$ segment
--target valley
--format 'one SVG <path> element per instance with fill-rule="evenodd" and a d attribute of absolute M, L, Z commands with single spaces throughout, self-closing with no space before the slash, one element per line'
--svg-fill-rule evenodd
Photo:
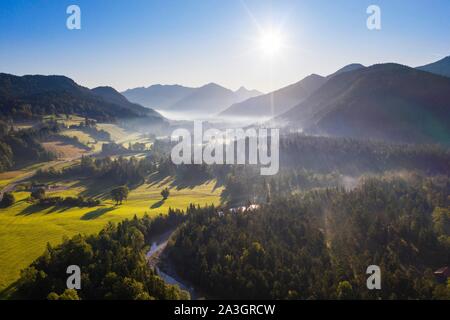
<path fill-rule="evenodd" d="M 435 274 L 450 264 L 450 180 L 449 79 L 430 72 L 397 64 L 360 65 L 351 64 L 327 76 L 311 75 L 293 84 L 265 94 L 244 88 L 234 91 L 212 83 L 197 88 L 159 85 L 127 90 L 122 94 L 111 87 L 86 88 L 63 76 L 19 76 L 0 74 L 0 297 L 6 299 L 179 299 L 212 297 L 234 299 L 449 299 L 449 287 Z M 83 268 L 86 286 L 77 292 L 66 289 L 62 280 L 65 265 L 74 261 Z M 365 282 L 367 265 L 379 265 L 384 276 L 383 291 L 368 291 Z M 200 124 L 220 139 L 212 144 L 194 119 L 206 120 Z M 224 138 L 226 131 L 236 135 L 236 140 Z M 259 133 L 259 140 L 252 140 L 251 132 Z"/>
<path fill-rule="evenodd" d="M 68 179 L 44 179 L 47 197 L 77 197 L 82 195 L 100 199 L 99 205 L 86 208 L 55 207 L 45 208 L 40 207 L 29 200 L 30 193 L 25 186 L 30 183 L 38 183 L 39 179 L 35 179 L 36 172 L 41 171 L 63 170 L 79 163 L 82 156 L 98 157 L 101 150 L 102 141 L 92 145 L 93 137 L 82 132 L 66 129 L 60 133 L 66 136 L 76 136 L 78 141 L 86 146 L 87 150 L 68 144 L 46 142 L 42 143 L 45 149 L 58 155 L 55 161 L 35 164 L 19 170 L 0 173 L 1 199 L 4 192 L 10 192 L 15 198 L 15 203 L 7 209 L 0 209 L 0 254 L 2 258 L 0 264 L 0 291 L 8 287 L 19 275 L 20 271 L 41 255 L 47 244 L 57 245 L 66 237 L 71 237 L 77 234 L 94 234 L 101 230 L 108 222 L 119 222 L 127 218 L 146 215 L 152 216 L 167 212 L 168 208 L 184 209 L 191 203 L 197 203 L 201 205 L 219 203 L 221 188 L 217 188 L 214 179 L 191 187 L 177 186 L 169 176 L 163 179 L 149 177 L 147 181 L 131 189 L 127 200 L 120 206 L 115 205 L 108 195 L 111 185 L 100 183 L 88 177 L 75 177 Z M 104 129 L 109 132 L 116 143 L 126 146 L 144 140 L 138 132 L 130 133 L 114 124 L 99 124 L 99 128 Z M 172 193 L 169 199 L 162 201 L 160 193 L 167 186 Z M 72 117 L 70 125 L 78 124 L 84 119 Z M 66 120 L 57 119 L 57 121 L 67 125 Z"/>

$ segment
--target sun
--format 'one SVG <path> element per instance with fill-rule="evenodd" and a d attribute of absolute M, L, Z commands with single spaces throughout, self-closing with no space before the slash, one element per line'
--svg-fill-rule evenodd
<path fill-rule="evenodd" d="M 275 30 L 271 29 L 265 31 L 260 34 L 260 39 L 259 39 L 261 51 L 266 55 L 270 57 L 272 57 L 280 53 L 281 50 L 283 46 L 283 37 L 281 33 Z"/>

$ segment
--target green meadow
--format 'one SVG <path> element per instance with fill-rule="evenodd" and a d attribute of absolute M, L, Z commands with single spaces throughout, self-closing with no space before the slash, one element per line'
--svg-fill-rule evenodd
<path fill-rule="evenodd" d="M 158 181 L 143 184 L 131 190 L 127 200 L 121 205 L 116 206 L 108 197 L 109 187 L 83 181 L 58 182 L 59 190 L 54 192 L 48 192 L 47 196 L 77 196 L 81 194 L 96 197 L 101 200 L 101 206 L 86 208 L 66 208 L 52 207 L 44 209 L 37 207 L 28 201 L 30 192 L 14 192 L 17 201 L 12 207 L 5 209 L 0 209 L 0 291 L 8 287 L 19 277 L 20 271 L 43 253 L 47 243 L 54 245 L 61 243 L 63 237 L 70 237 L 78 233 L 91 234 L 98 232 L 109 221 L 118 222 L 126 218 L 131 218 L 135 215 L 140 216 L 145 214 L 154 215 L 161 213 L 166 213 L 169 207 L 174 208 L 184 209 L 191 203 L 203 205 L 208 204 L 219 204 L 221 188 L 216 188 L 216 181 L 210 181 L 194 186 L 177 187 L 169 177 Z M 170 187 L 170 197 L 163 202 L 160 193 L 164 187 Z"/>
<path fill-rule="evenodd" d="M 121 205 L 117 205 L 111 200 L 109 194 L 113 186 L 103 181 L 87 179 L 44 181 L 48 185 L 57 185 L 56 191 L 46 191 L 46 196 L 76 197 L 80 195 L 101 200 L 100 206 L 86 208 L 74 207 L 67 208 L 61 207 L 54 207 L 42 208 L 29 201 L 30 192 L 17 191 L 24 189 L 16 188 L 14 195 L 17 203 L 7 209 L 0 209 L 0 293 L 11 285 L 19 276 L 21 270 L 25 268 L 44 252 L 47 243 L 54 245 L 61 243 L 64 237 L 70 237 L 77 234 L 90 234 L 97 233 L 109 222 L 118 222 L 135 215 L 139 217 L 147 214 L 151 216 L 167 212 L 169 208 L 185 209 L 190 203 L 202 205 L 220 203 L 220 195 L 223 188 L 216 188 L 216 181 L 199 182 L 191 185 L 179 185 L 169 177 L 161 178 L 151 177 L 147 182 L 131 189 L 127 200 Z M 33 181 L 32 176 L 38 168 L 47 169 L 51 167 L 57 170 L 70 166 L 78 162 L 82 154 L 76 154 L 53 161 L 37 164 L 18 170 L 0 173 L 0 190 L 6 187 L 18 187 L 21 183 Z M 129 143 L 134 143 L 138 142 L 149 143 L 148 139 L 135 132 L 128 132 L 115 124 L 98 124 L 99 129 L 103 129 L 111 134 L 112 140 L 127 147 Z M 64 130 L 61 134 L 71 137 L 77 137 L 80 142 L 93 148 L 94 154 L 100 151 L 102 141 L 96 141 L 90 135 L 75 129 Z M 80 124 L 85 118 L 73 116 L 68 117 L 55 117 L 51 119 L 64 123 L 67 126 Z M 162 202 L 161 190 L 166 187 L 170 188 L 170 197 Z M 68 153 L 63 148 L 74 147 L 70 145 L 54 146 L 60 154 Z"/>

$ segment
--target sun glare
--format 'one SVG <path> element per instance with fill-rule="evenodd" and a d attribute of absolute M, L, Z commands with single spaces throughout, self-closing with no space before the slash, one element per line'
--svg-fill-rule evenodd
<path fill-rule="evenodd" d="M 260 35 L 260 46 L 263 53 L 268 56 L 272 57 L 278 54 L 281 50 L 283 46 L 283 39 L 282 35 L 278 32 L 274 30 L 271 29 L 264 32 Z"/>

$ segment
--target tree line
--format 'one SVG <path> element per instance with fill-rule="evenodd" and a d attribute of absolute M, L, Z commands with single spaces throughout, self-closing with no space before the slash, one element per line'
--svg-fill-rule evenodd
<path fill-rule="evenodd" d="M 38 128 L 15 131 L 5 122 L 0 121 L 0 172 L 6 171 L 16 167 L 21 167 L 30 164 L 43 161 L 48 161 L 54 159 L 55 155 L 45 150 L 40 143 L 41 140 L 51 135 L 56 134 L 59 130 L 58 125 L 51 123 L 44 124 Z"/>
<path fill-rule="evenodd" d="M 151 218 L 147 215 L 142 218 L 127 219 L 117 224 L 110 223 L 96 235 L 87 236 L 79 235 L 64 240 L 62 244 L 55 247 L 48 245 L 44 253 L 27 268 L 22 270 L 20 278 L 15 284 L 11 299 L 109 299 L 142 300 L 164 299 L 166 300 L 189 299 L 189 294 L 175 286 L 166 284 L 147 263 L 146 253 L 149 249 L 149 242 L 152 237 L 172 229 L 179 225 L 185 220 L 185 216 L 178 210 L 169 210 L 168 214 Z M 78 265 L 81 270 L 81 290 L 67 289 L 66 283 L 67 275 L 66 270 L 69 265 Z"/>

